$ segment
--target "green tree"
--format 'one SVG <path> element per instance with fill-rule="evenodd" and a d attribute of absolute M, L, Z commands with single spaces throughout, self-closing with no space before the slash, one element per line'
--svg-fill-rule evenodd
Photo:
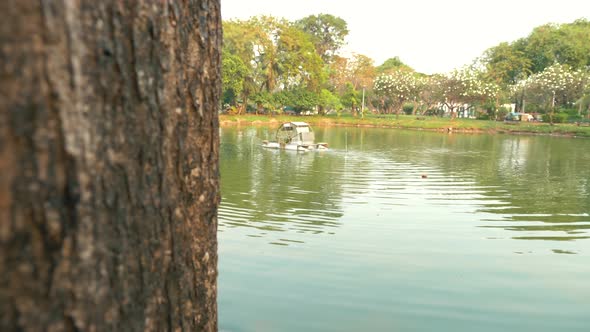
<path fill-rule="evenodd" d="M 294 25 L 284 25 L 278 33 L 276 42 L 277 46 L 277 80 L 281 87 L 287 89 L 295 87 L 305 87 L 313 91 L 318 92 L 325 79 L 322 60 L 315 51 L 309 36 Z"/>
<path fill-rule="evenodd" d="M 574 69 L 579 69 L 584 67 L 590 65 L 590 43 L 586 42 L 590 39 L 590 22 L 584 19 L 580 19 L 572 23 L 559 25 L 553 24 L 548 24 L 535 28 L 529 36 L 515 45 L 524 52 L 526 56 L 531 62 L 531 69 L 533 73 L 538 73 L 555 63 L 559 63 L 568 65 Z"/>
<path fill-rule="evenodd" d="M 329 63 L 334 55 L 341 47 L 344 43 L 345 37 L 349 34 L 346 21 L 338 17 L 328 14 L 320 14 L 316 15 L 311 15 L 296 22 L 296 24 L 299 28 L 312 36 L 312 40 L 318 55 L 327 63 Z"/>
<path fill-rule="evenodd" d="M 483 61 L 487 71 L 488 78 L 497 84 L 507 86 L 516 83 L 518 80 L 528 76 L 531 72 L 531 60 L 526 57 L 523 51 L 516 49 L 508 43 L 501 43 L 499 45 L 489 49 L 485 52 Z"/>
<path fill-rule="evenodd" d="M 481 61 L 487 70 L 487 79 L 499 84 L 505 93 L 511 92 L 509 87 L 525 79 L 531 74 L 543 72 L 547 68 L 557 63 L 567 65 L 574 70 L 586 68 L 590 63 L 590 43 L 586 42 L 590 39 L 590 23 L 583 18 L 572 23 L 559 25 L 555 24 L 548 24 L 537 27 L 526 37 L 511 43 L 502 43 L 487 50 L 482 57 Z M 521 94 L 514 94 L 517 108 L 521 110 L 525 108 L 525 101 L 523 93 L 526 89 L 523 85 L 523 89 L 512 89 L 512 93 L 518 90 Z"/>
<path fill-rule="evenodd" d="M 390 58 L 388 59 L 382 64 L 375 69 L 377 74 L 385 74 L 400 69 L 404 69 L 410 71 L 414 71 L 411 67 L 401 61 L 399 57 L 395 56 L 397 57 Z"/>
<path fill-rule="evenodd" d="M 293 89 L 306 88 L 317 94 L 326 80 L 324 70 L 324 63 L 315 50 L 311 36 L 289 21 L 268 16 L 258 16 L 245 21 L 231 21 L 223 23 L 225 28 L 224 65 L 227 69 L 223 75 L 227 84 L 224 89 L 224 95 L 227 100 L 241 92 L 241 97 L 244 108 L 248 103 L 250 98 L 255 103 L 257 111 L 271 107 L 272 94 L 276 94 L 285 89 L 289 90 Z M 241 88 L 239 83 L 240 79 L 242 83 Z"/>
<path fill-rule="evenodd" d="M 580 116 L 584 115 L 588 117 L 590 120 L 590 85 L 586 87 L 586 88 L 583 95 L 577 100 L 575 104 L 577 105 L 578 109 L 578 113 Z"/>
<path fill-rule="evenodd" d="M 322 89 L 319 96 L 318 104 L 320 113 L 323 114 L 325 113 L 325 110 L 339 110 L 343 108 L 343 106 L 339 98 L 330 91 L 326 89 Z"/>
<path fill-rule="evenodd" d="M 270 111 L 274 110 L 274 99 L 272 94 L 271 94 L 267 91 L 262 91 L 255 93 L 251 96 L 251 100 L 254 102 L 255 106 L 255 114 L 264 113 L 266 109 Z"/>
<path fill-rule="evenodd" d="M 313 112 L 317 109 L 316 108 L 319 103 L 319 96 L 315 93 L 304 88 L 294 88 L 285 92 L 286 100 L 289 106 L 293 107 L 298 113 L 306 111 Z"/>
<path fill-rule="evenodd" d="M 245 112 L 249 99 L 250 95 L 260 90 L 256 77 L 260 67 L 255 64 L 255 51 L 260 43 L 260 34 L 250 22 L 238 20 L 223 21 L 224 34 L 222 59 L 224 68 L 222 74 L 224 81 L 227 86 L 224 85 L 224 100 L 231 104 L 232 99 L 237 105 L 238 95 L 241 102 L 238 109 L 239 114 Z M 235 73 L 239 77 L 232 77 Z M 235 89 L 240 90 L 239 94 Z M 240 85 L 240 77 L 242 81 Z"/>
<path fill-rule="evenodd" d="M 351 111 L 353 115 L 357 115 L 356 114 L 357 109 L 360 104 L 362 96 L 361 97 L 360 91 L 357 90 L 352 83 L 347 83 L 341 96 L 340 99 L 343 106 Z"/>
<path fill-rule="evenodd" d="M 541 72 L 546 68 L 556 62 L 557 29 L 557 25 L 547 24 L 534 29 L 532 33 L 528 36 L 524 42 L 524 52 L 531 62 L 531 69 L 533 73 L 537 73 Z"/>
<path fill-rule="evenodd" d="M 224 104 L 228 104 L 234 106 L 237 104 L 237 98 L 242 95 L 245 85 L 250 74 L 250 69 L 239 56 L 231 53 L 225 48 L 222 53 L 222 83 L 223 91 L 222 96 Z"/>
<path fill-rule="evenodd" d="M 278 56 L 278 47 L 277 42 L 279 35 L 283 28 L 289 24 L 285 19 L 279 19 L 269 16 L 259 16 L 251 18 L 248 22 L 248 28 L 252 30 L 255 36 L 255 40 L 253 46 L 253 51 L 254 55 L 252 60 L 254 71 L 254 81 L 257 86 L 257 92 L 263 91 L 274 92 L 277 83 L 281 65 Z"/>

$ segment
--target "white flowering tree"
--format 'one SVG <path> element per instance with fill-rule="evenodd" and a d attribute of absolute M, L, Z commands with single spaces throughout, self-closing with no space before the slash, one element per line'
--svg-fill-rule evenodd
<path fill-rule="evenodd" d="M 460 71 L 455 70 L 450 73 L 442 75 L 437 75 L 433 78 L 436 82 L 435 88 L 437 88 L 436 92 L 440 104 L 445 106 L 450 113 L 452 119 L 456 117 L 456 110 L 464 103 L 463 96 L 465 88 L 462 79 Z"/>
<path fill-rule="evenodd" d="M 491 102 L 497 102 L 500 92 L 500 86 L 496 83 L 484 79 L 484 72 L 476 70 L 467 70 L 464 75 L 463 83 L 465 87 L 463 98 L 469 103 L 474 104 L 483 104 Z"/>
<path fill-rule="evenodd" d="M 459 107 L 467 107 L 469 108 L 491 102 L 498 103 L 498 99 L 500 87 L 495 83 L 484 80 L 484 72 L 471 67 L 466 67 L 459 70 L 454 70 L 447 74 L 438 76 L 434 78 L 438 83 L 438 94 L 440 103 L 446 106 L 450 113 L 452 118 L 454 118 Z"/>
<path fill-rule="evenodd" d="M 443 115 L 439 113 L 440 109 L 439 107 L 441 98 L 440 90 L 439 86 L 441 79 L 439 75 L 432 75 L 434 76 L 420 77 L 418 78 L 419 90 L 418 98 L 417 100 L 419 109 L 421 114 L 424 114 L 430 111 L 435 111 L 439 115 Z"/>
<path fill-rule="evenodd" d="M 374 94 L 378 97 L 381 104 L 381 108 L 387 113 L 394 113 L 399 115 L 405 103 L 409 101 L 413 101 L 417 97 L 419 92 L 420 82 L 415 73 L 407 70 L 400 69 L 391 72 L 387 74 L 383 74 L 377 77 L 374 82 Z"/>
<path fill-rule="evenodd" d="M 550 121 L 553 122 L 553 115 L 556 107 L 560 106 L 565 107 L 573 106 L 577 100 L 583 99 L 584 95 L 590 81 L 590 76 L 588 70 L 571 70 L 568 65 L 554 64 L 543 71 L 518 82 L 512 87 L 512 91 L 516 96 L 520 96 L 528 102 L 535 104 L 541 109 L 550 115 Z"/>

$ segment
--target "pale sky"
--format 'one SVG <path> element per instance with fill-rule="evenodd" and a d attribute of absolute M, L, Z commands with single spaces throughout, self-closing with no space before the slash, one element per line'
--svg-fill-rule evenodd
<path fill-rule="evenodd" d="M 345 48 L 349 52 L 363 54 L 375 60 L 375 65 L 379 65 L 388 58 L 399 56 L 402 61 L 420 72 L 431 74 L 446 72 L 470 63 L 487 49 L 504 41 L 509 42 L 528 36 L 534 27 L 548 23 L 569 23 L 579 18 L 590 19 L 590 0 L 561 0 L 557 1 L 539 0 L 534 1 L 528 0 L 409 0 L 403 1 L 367 0 L 221 0 L 222 18 L 226 20 L 235 18 L 242 19 L 264 14 L 294 20 L 310 15 L 324 13 L 340 17 L 347 22 L 349 31 Z"/>

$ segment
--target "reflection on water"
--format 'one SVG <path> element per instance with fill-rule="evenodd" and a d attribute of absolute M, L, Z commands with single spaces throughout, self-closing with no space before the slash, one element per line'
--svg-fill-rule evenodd
<path fill-rule="evenodd" d="M 244 131 L 238 131 L 239 135 L 234 132 L 229 136 L 225 135 L 221 150 L 223 161 L 221 165 L 223 201 L 219 214 L 221 231 L 226 227 L 247 227 L 252 229 L 248 236 L 253 237 L 263 237 L 271 232 L 290 233 L 303 233 L 320 234 L 338 226 L 341 215 L 342 190 L 338 178 L 342 175 L 332 170 L 342 168 L 344 157 L 319 153 L 304 154 L 292 151 L 264 150 L 260 148 L 259 129 L 251 128 Z M 292 239 L 287 235 L 279 235 L 271 244 L 287 245 L 291 243 L 304 243 L 296 238 Z"/>
<path fill-rule="evenodd" d="M 230 331 L 295 331 L 422 330 L 487 331 L 508 330 L 531 331 L 585 331 L 590 324 L 590 287 L 587 282 L 590 278 L 590 162 L 590 140 L 517 136 L 460 135 L 378 129 L 338 128 L 316 128 L 316 139 L 330 143 L 331 150 L 319 153 L 302 153 L 261 149 L 259 143 L 273 134 L 274 128 L 221 128 L 221 169 L 222 203 L 219 210 L 220 250 L 220 327 Z"/>
<path fill-rule="evenodd" d="M 473 215 L 473 226 L 525 233 L 525 235 L 504 235 L 521 240 L 567 241 L 587 239 L 590 227 L 590 159 L 588 151 L 590 144 L 587 140 L 578 140 L 535 137 L 459 136 L 374 129 L 364 130 L 335 128 L 319 130 L 319 139 L 330 142 L 333 151 L 318 153 L 297 153 L 288 151 L 264 150 L 259 147 L 260 140 L 272 134 L 272 128 L 222 128 L 222 184 L 223 202 L 220 211 L 221 231 L 226 227 L 252 227 L 251 236 L 267 235 L 271 232 L 319 234 L 325 232 L 334 232 L 341 222 L 344 207 L 356 206 L 386 211 L 421 205 L 438 213 L 460 209 Z M 275 241 L 286 245 L 291 241 L 284 235 L 288 239 Z"/>

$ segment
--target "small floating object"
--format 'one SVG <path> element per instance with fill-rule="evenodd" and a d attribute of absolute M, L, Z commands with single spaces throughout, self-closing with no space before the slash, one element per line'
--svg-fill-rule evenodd
<path fill-rule="evenodd" d="M 422 174 L 421 177 L 422 178 L 424 179 L 428 177 L 426 174 Z"/>

